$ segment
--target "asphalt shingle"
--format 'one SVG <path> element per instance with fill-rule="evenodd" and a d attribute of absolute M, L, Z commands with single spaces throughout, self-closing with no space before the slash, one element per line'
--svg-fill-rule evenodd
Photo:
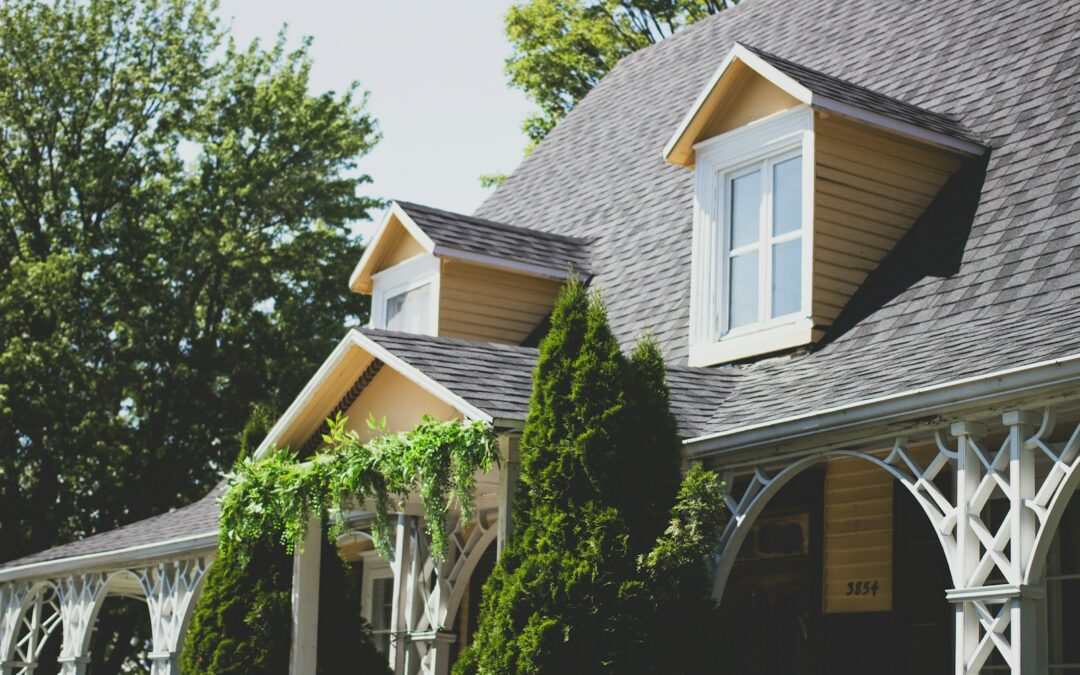
<path fill-rule="evenodd" d="M 437 209 L 399 200 L 398 204 L 437 245 L 449 249 L 499 258 L 510 261 L 530 263 L 562 271 L 569 270 L 588 276 L 591 267 L 589 260 L 588 240 L 584 238 L 565 236 L 539 230 L 529 229 Z"/>

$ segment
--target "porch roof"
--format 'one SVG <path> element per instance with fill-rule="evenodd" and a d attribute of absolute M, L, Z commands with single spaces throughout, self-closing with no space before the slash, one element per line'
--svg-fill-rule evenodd
<path fill-rule="evenodd" d="M 382 356 L 392 356 L 497 421 L 523 423 L 527 414 L 538 349 L 529 347 L 477 342 L 370 329 L 355 332 L 370 349 L 374 344 L 383 350 Z M 0 579 L 36 576 L 44 573 L 45 564 L 62 561 L 88 568 L 101 566 L 102 561 L 127 562 L 160 556 L 164 549 L 171 554 L 215 546 L 219 511 L 216 500 L 225 486 L 222 482 L 204 498 L 186 507 L 17 559 L 0 565 Z M 673 367 L 667 370 L 672 409 L 683 437 L 691 437 L 706 431 L 709 416 L 730 392 L 734 371 L 683 367 Z"/>
<path fill-rule="evenodd" d="M 124 562 L 155 558 L 187 551 L 215 548 L 218 528 L 219 508 L 216 501 L 225 486 L 222 481 L 203 498 L 187 506 L 81 539 L 0 564 L 0 579 L 36 576 L 47 573 L 46 564 L 67 560 L 73 565 L 91 569 L 105 566 L 120 559 Z"/>

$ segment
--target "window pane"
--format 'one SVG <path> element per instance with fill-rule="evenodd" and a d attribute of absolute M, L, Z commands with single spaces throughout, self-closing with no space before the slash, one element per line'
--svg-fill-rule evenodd
<path fill-rule="evenodd" d="M 730 271 L 728 299 L 729 305 L 728 328 L 731 329 L 758 322 L 758 257 L 756 252 L 751 252 L 730 258 Z"/>
<path fill-rule="evenodd" d="M 759 230 L 759 220 L 761 200 L 761 179 L 760 170 L 731 179 L 731 249 L 736 249 L 746 245 L 752 244 L 758 240 Z"/>
<path fill-rule="evenodd" d="M 384 654 L 388 654 L 390 645 L 393 599 L 393 578 L 379 578 L 372 581 L 372 615 L 370 619 L 370 625 L 373 632 L 373 640 L 377 649 Z"/>
<path fill-rule="evenodd" d="M 772 249 L 772 270 L 771 313 L 774 318 L 798 312 L 801 307 L 801 237 L 776 245 Z"/>
<path fill-rule="evenodd" d="M 801 227 L 802 193 L 801 164 L 801 157 L 795 157 L 773 165 L 773 235 L 779 235 L 797 230 Z"/>
<path fill-rule="evenodd" d="M 425 284 L 409 291 L 394 296 L 386 300 L 385 316 L 385 328 L 393 330 L 415 333 L 425 333 L 428 326 L 430 298 L 430 284 Z"/>

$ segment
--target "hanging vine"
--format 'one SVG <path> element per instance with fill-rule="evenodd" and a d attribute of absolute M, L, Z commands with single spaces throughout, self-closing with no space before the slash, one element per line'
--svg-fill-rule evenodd
<path fill-rule="evenodd" d="M 485 472 L 498 462 L 497 442 L 489 425 L 479 422 L 438 421 L 427 417 L 413 431 L 378 435 L 372 440 L 363 443 L 355 430 L 346 429 L 347 418 L 340 414 L 328 422 L 328 432 L 323 436 L 324 448 L 307 462 L 288 449 L 270 451 L 262 460 L 244 459 L 227 477 L 227 489 L 221 499 L 220 548 L 246 558 L 256 543 L 277 537 L 291 553 L 303 538 L 312 515 L 330 519 L 332 536 L 344 532 L 349 505 L 371 499 L 375 503 L 373 537 L 382 555 L 391 557 L 389 513 L 412 493 L 420 496 L 433 555 L 441 560 L 447 552 L 447 518 L 451 505 L 456 503 L 465 521 L 471 519 L 475 496 L 475 473 Z M 382 432 L 382 426 L 369 419 L 369 425 Z"/>

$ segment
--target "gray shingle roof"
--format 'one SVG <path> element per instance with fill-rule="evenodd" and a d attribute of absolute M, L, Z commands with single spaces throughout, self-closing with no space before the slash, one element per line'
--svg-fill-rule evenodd
<path fill-rule="evenodd" d="M 216 532 L 220 512 L 216 501 L 224 484 L 219 484 L 206 497 L 188 506 L 155 516 L 109 531 L 104 532 L 4 563 L 0 569 L 59 560 L 65 558 L 110 552 L 127 548 Z"/>
<path fill-rule="evenodd" d="M 538 351 L 534 348 L 419 335 L 374 329 L 361 329 L 362 333 L 390 351 L 396 356 L 494 418 L 523 420 L 527 412 L 533 372 Z"/>
<path fill-rule="evenodd" d="M 866 110 L 874 112 L 959 139 L 975 143 L 982 142 L 960 122 L 948 116 L 913 105 L 847 81 L 806 67 L 744 43 L 745 48 L 758 56 L 814 93 Z"/>
<path fill-rule="evenodd" d="M 738 6 L 699 23 L 654 46 L 626 57 L 553 131 L 477 211 L 478 216 L 574 236 L 590 236 L 595 285 L 602 289 L 614 329 L 626 344 L 650 329 L 673 364 L 685 363 L 688 350 L 693 171 L 663 162 L 662 149 L 712 74 L 737 40 L 800 66 L 958 122 L 992 149 L 984 170 L 973 160 L 969 175 L 950 184 L 885 265 L 867 281 L 827 339 L 808 354 L 720 371 L 731 391 L 712 411 L 709 431 L 762 423 L 819 409 L 1080 352 L 1080 152 L 1080 2 L 973 0 L 925 3 L 872 0 L 747 0 Z"/>
<path fill-rule="evenodd" d="M 533 229 L 529 229 L 437 209 L 413 203 L 398 201 L 399 205 L 438 246 L 513 261 L 530 263 L 562 271 L 570 269 L 583 274 L 589 274 L 590 266 L 587 239 L 560 235 Z"/>
<path fill-rule="evenodd" d="M 527 414 L 538 350 L 534 348 L 369 329 L 362 329 L 364 334 L 437 382 L 493 417 L 523 421 Z M 682 367 L 669 367 L 668 378 L 673 413 L 684 436 L 692 436 L 703 432 L 711 414 L 731 390 L 731 379 L 737 371 Z"/>

